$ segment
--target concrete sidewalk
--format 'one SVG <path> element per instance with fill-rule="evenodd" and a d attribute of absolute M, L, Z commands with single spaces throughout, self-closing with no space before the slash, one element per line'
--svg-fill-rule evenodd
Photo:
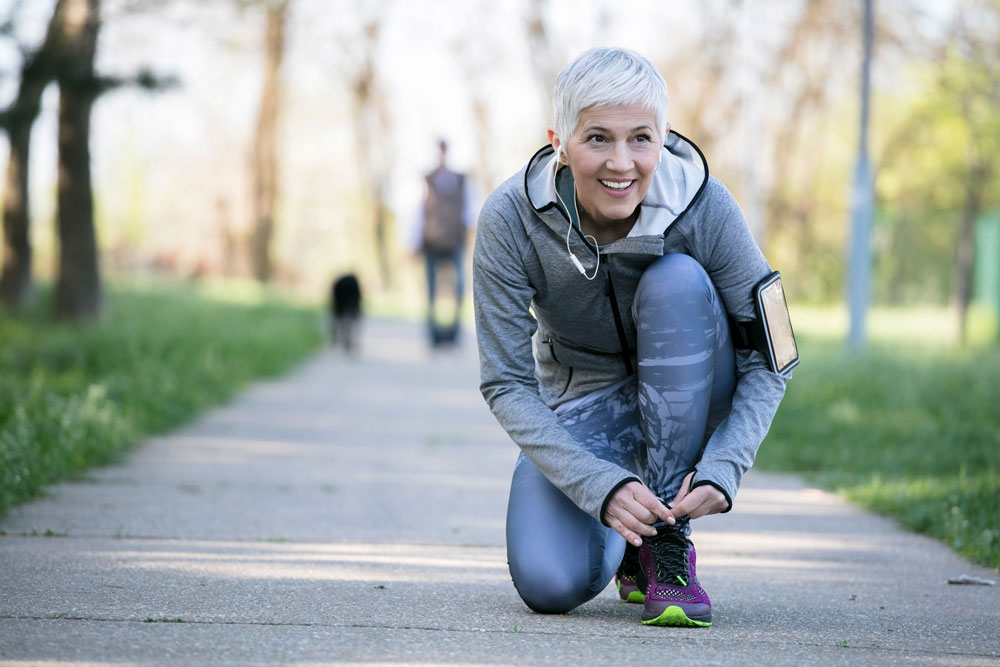
<path fill-rule="evenodd" d="M 357 663 L 452 664 L 657 664 L 679 659 L 688 664 L 887 664 L 1000 665 L 1000 587 L 948 585 L 947 578 L 963 574 L 998 579 L 995 573 L 967 563 L 936 542 L 906 533 L 792 477 L 750 473 L 731 514 L 700 519 L 695 531 L 700 579 L 713 598 L 714 627 L 707 629 L 646 628 L 638 623 L 640 607 L 619 602 L 612 588 L 568 616 L 541 616 L 526 610 L 510 583 L 504 558 L 504 517 L 507 486 L 516 448 L 496 424 L 477 392 L 477 361 L 471 341 L 454 353 L 431 354 L 414 325 L 369 322 L 363 354 L 353 361 L 328 350 L 280 380 L 257 384 L 234 402 L 167 436 L 151 439 L 122 465 L 94 470 L 83 480 L 56 486 L 49 497 L 14 510 L 0 524 L 0 665 Z"/>

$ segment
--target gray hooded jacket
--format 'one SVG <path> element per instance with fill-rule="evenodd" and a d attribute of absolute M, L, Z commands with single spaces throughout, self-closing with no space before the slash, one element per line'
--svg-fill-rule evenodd
<path fill-rule="evenodd" d="M 551 147 L 542 148 L 526 166 L 494 191 L 481 210 L 474 254 L 475 312 L 481 369 L 481 391 L 496 419 L 539 470 L 585 512 L 599 520 L 609 496 L 635 474 L 584 450 L 560 424 L 554 411 L 559 405 L 624 380 L 628 375 L 613 307 L 615 301 L 633 369 L 635 365 L 635 328 L 631 307 L 637 282 L 648 265 L 663 253 L 687 253 L 705 268 L 732 318 L 747 322 L 755 317 L 752 288 L 772 271 L 752 237 L 737 203 L 722 183 L 708 175 L 707 162 L 694 144 L 672 130 L 668 135 L 653 182 L 641 204 L 639 217 L 629 235 L 600 248 L 600 267 L 595 279 L 589 281 L 573 266 L 565 244 L 568 231 L 572 250 L 592 276 L 598 253 L 583 240 L 578 228 L 570 231 L 570 213 L 556 200 L 555 179 L 566 203 L 574 190 L 569 169 L 560 169 Z M 726 495 L 730 508 L 744 472 L 750 467 L 785 391 L 785 377 L 771 372 L 764 356 L 755 350 L 736 350 L 737 383 L 731 411 L 706 442 L 692 485 L 712 484 Z"/>

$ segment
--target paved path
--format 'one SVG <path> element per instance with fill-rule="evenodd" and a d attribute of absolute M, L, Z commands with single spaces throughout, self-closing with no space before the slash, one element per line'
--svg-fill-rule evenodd
<path fill-rule="evenodd" d="M 0 665 L 365 663 L 418 664 L 611 664 L 635 656 L 639 664 L 660 664 L 679 657 L 687 664 L 842 664 L 997 665 L 1000 661 L 1000 586 L 948 586 L 947 578 L 964 573 L 998 579 L 995 573 L 972 566 L 935 542 L 906 533 L 794 478 L 750 473 L 732 514 L 701 519 L 695 535 L 701 580 L 713 597 L 715 623 L 711 629 L 646 628 L 637 622 L 639 607 L 620 603 L 611 588 L 568 616 L 541 616 L 527 610 L 516 595 L 506 571 L 503 530 L 507 483 L 515 451 L 478 396 L 475 352 L 470 345 L 452 354 L 430 354 L 415 327 L 371 322 L 363 355 L 354 361 L 326 351 L 281 380 L 257 384 L 232 403 L 169 435 L 152 439 L 121 465 L 95 470 L 82 480 L 53 487 L 51 497 L 17 509 L 0 522 Z"/>

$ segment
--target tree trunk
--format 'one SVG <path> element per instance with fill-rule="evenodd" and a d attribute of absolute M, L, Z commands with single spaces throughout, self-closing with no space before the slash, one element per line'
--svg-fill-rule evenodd
<path fill-rule="evenodd" d="M 60 95 L 58 141 L 58 227 L 60 251 L 55 297 L 56 315 L 65 319 L 80 320 L 92 318 L 99 313 L 102 303 L 93 207 L 89 145 L 90 113 L 97 93 L 94 76 L 94 61 L 99 23 L 99 0 L 67 0 L 67 19 L 64 32 L 59 75 Z"/>
<path fill-rule="evenodd" d="M 987 171 L 980 163 L 971 168 L 966 187 L 966 193 L 957 242 L 955 283 L 956 294 L 958 338 L 961 345 L 965 345 L 967 332 L 967 314 L 972 296 L 974 273 L 975 245 L 975 230 L 976 222 L 982 210 L 983 191 L 988 180 Z"/>
<path fill-rule="evenodd" d="M 4 194 L 3 228 L 4 234 L 3 267 L 0 276 L 0 300 L 10 308 L 18 308 L 26 305 L 31 301 L 32 287 L 31 270 L 32 252 L 29 235 L 30 219 L 28 191 L 28 171 L 31 123 L 16 122 L 9 127 L 10 150 Z"/>
<path fill-rule="evenodd" d="M 386 197 L 386 188 L 384 180 L 374 186 L 375 201 L 374 203 L 375 211 L 374 234 L 376 249 L 376 255 L 379 268 L 382 287 L 386 289 L 391 289 L 392 283 L 392 272 L 387 241 L 388 233 L 388 217 L 386 213 L 389 207 Z"/>
<path fill-rule="evenodd" d="M 389 135 L 389 123 L 384 97 L 379 89 L 375 65 L 382 26 L 380 16 L 372 15 L 361 28 L 363 34 L 358 67 L 351 83 L 353 108 L 354 140 L 365 205 L 371 214 L 364 217 L 364 224 L 370 225 L 376 266 L 381 289 L 391 289 L 393 273 L 387 245 L 388 227 L 386 194 L 388 183 L 385 137 Z"/>
<path fill-rule="evenodd" d="M 30 240 L 29 158 L 32 125 L 39 112 L 41 97 L 45 88 L 54 78 L 54 61 L 59 33 L 66 18 L 66 0 L 58 0 L 52 14 L 44 41 L 37 51 L 24 61 L 17 97 L 6 114 L 5 128 L 9 138 L 10 150 L 3 196 L 3 224 L 4 236 L 3 265 L 0 274 L 0 300 L 9 307 L 16 308 L 29 304 L 33 296 L 31 273 L 32 251 Z"/>
<path fill-rule="evenodd" d="M 268 7 L 267 16 L 265 77 L 255 139 L 253 171 L 254 205 L 254 223 L 251 242 L 251 265 L 254 277 L 261 282 L 270 281 L 273 271 L 270 249 L 274 229 L 275 203 L 278 189 L 276 136 L 280 96 L 279 71 L 284 51 L 284 27 L 288 2 L 282 1 Z"/>
<path fill-rule="evenodd" d="M 380 11 L 369 12 L 361 27 L 361 42 L 354 50 L 357 59 L 350 85 L 352 96 L 352 120 L 354 128 L 354 142 L 364 208 L 362 223 L 371 233 L 372 249 L 381 289 L 391 289 L 393 277 L 393 269 L 388 246 L 390 231 L 389 205 L 386 199 L 389 181 L 386 137 L 390 134 L 390 124 L 383 94 L 380 89 L 376 67 L 377 53 L 382 27 Z"/>

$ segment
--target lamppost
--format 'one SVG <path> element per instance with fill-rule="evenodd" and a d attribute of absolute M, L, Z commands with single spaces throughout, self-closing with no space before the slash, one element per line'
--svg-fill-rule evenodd
<path fill-rule="evenodd" d="M 870 240 L 874 203 L 874 188 L 868 151 L 868 135 L 870 96 L 870 73 L 873 39 L 873 0 L 865 0 L 864 31 L 864 51 L 861 73 L 861 108 L 858 152 L 851 198 L 852 228 L 849 263 L 848 292 L 850 323 L 848 338 L 848 347 L 853 350 L 861 349 L 866 343 L 866 317 L 870 293 Z"/>

